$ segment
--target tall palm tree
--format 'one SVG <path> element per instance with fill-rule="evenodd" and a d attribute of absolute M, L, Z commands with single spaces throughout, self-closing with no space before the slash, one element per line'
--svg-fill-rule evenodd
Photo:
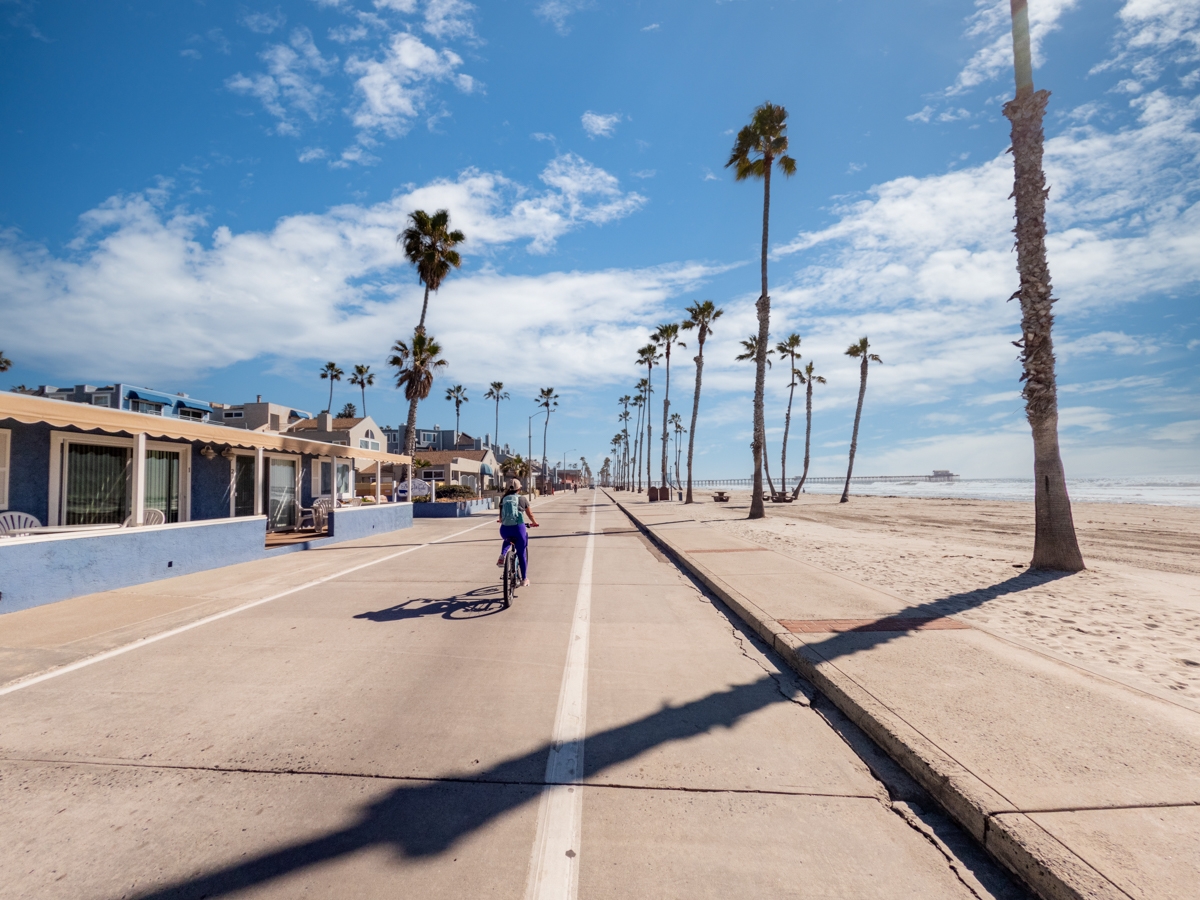
<path fill-rule="evenodd" d="M 882 363 L 881 358 L 876 354 L 869 352 L 869 339 L 865 336 L 845 350 L 845 355 L 860 360 L 860 387 L 850 447 L 848 471 L 844 488 L 840 501 L 842 503 L 848 502 L 848 495 L 856 450 L 861 415 L 867 382 L 868 362 Z"/>
<path fill-rule="evenodd" d="M 1016 344 L 1021 349 L 1023 393 L 1034 446 L 1035 494 L 1035 541 L 1031 568 L 1078 572 L 1086 567 L 1077 541 L 1058 439 L 1057 389 L 1052 339 L 1052 289 L 1045 242 L 1045 208 L 1048 192 L 1042 165 L 1044 137 L 1042 123 L 1049 96 L 1046 90 L 1034 91 L 1026 0 L 1011 0 L 1016 96 L 1002 110 L 1011 123 L 1011 144 L 1014 161 L 1017 265 L 1021 285 L 1012 296 L 1020 299 L 1022 315 L 1022 337 Z"/>
<path fill-rule="evenodd" d="M 646 403 L 645 398 L 645 392 L 647 383 L 647 379 L 640 379 L 637 385 L 638 392 L 631 403 L 635 407 L 637 418 L 635 428 L 633 455 L 633 469 L 631 473 L 629 490 L 633 490 L 636 475 L 637 492 L 641 493 L 641 467 L 640 463 L 642 450 L 642 438 L 643 432 L 642 421 Z"/>
<path fill-rule="evenodd" d="M 789 388 L 789 397 L 785 419 L 785 426 L 782 443 L 781 464 L 781 489 L 786 493 L 786 460 L 790 427 L 790 421 L 794 391 L 799 373 L 795 366 L 800 356 L 799 349 L 802 341 L 798 334 L 792 333 L 783 341 L 776 344 L 775 350 L 780 356 L 781 360 L 786 356 L 789 360 L 789 370 L 791 377 Z"/>
<path fill-rule="evenodd" d="M 752 444 L 752 448 L 757 447 L 755 451 L 755 470 L 753 486 L 754 495 L 761 510 L 762 504 L 761 492 L 762 482 L 761 474 L 765 474 L 770 492 L 772 496 L 776 493 L 769 472 L 769 462 L 766 453 L 765 426 L 760 439 L 756 437 L 756 444 Z M 759 351 L 760 343 L 757 334 L 752 334 L 746 339 L 739 342 L 743 348 L 743 352 L 734 358 L 738 361 L 754 360 L 757 366 L 760 355 Z M 761 355 L 766 367 L 771 368 L 773 363 L 770 358 L 775 351 L 768 347 Z M 753 502 L 752 498 L 751 518 L 753 518 Z"/>
<path fill-rule="evenodd" d="M 547 457 L 547 448 L 548 426 L 552 410 L 558 406 L 558 396 L 552 386 L 540 390 L 536 404 L 546 410 L 544 427 L 542 468 L 543 480 L 547 475 L 548 470 Z"/>
<path fill-rule="evenodd" d="M 801 491 L 806 480 L 809 469 L 812 414 L 812 400 L 814 383 L 826 384 L 826 378 L 814 374 L 814 363 L 810 361 L 804 368 L 803 372 L 798 372 L 796 377 L 802 382 L 806 384 L 806 426 L 804 464 L 802 476 L 792 494 L 792 500 L 796 499 Z"/>
<path fill-rule="evenodd" d="M 622 415 L 618 416 L 619 420 L 623 422 L 623 429 L 625 437 L 625 444 L 623 456 L 619 454 L 617 461 L 618 480 L 623 485 L 625 480 L 625 476 L 628 465 L 629 448 L 628 433 L 628 421 L 630 417 L 628 411 L 629 404 L 632 399 L 630 395 L 624 395 L 617 400 L 623 407 Z"/>
<path fill-rule="evenodd" d="M 334 382 L 342 380 L 341 379 L 345 372 L 335 363 L 329 360 L 320 371 L 320 378 L 324 380 L 328 379 L 330 383 L 330 393 L 329 402 L 325 411 L 332 413 L 332 395 Z"/>
<path fill-rule="evenodd" d="M 400 340 L 395 341 L 386 363 L 396 369 L 396 388 L 402 388 L 410 404 L 405 437 L 405 454 L 411 457 L 415 452 L 417 408 L 419 401 L 429 397 L 436 371 L 447 366 L 449 362 L 441 357 L 442 348 L 432 336 L 428 336 L 423 332 L 415 332 L 410 345 Z"/>
<path fill-rule="evenodd" d="M 2 350 L 0 350 L 0 372 L 6 372 L 11 368 L 12 360 L 5 356 Z"/>
<path fill-rule="evenodd" d="M 701 390 L 704 342 L 712 332 L 712 323 L 723 314 L 723 310 L 715 306 L 711 299 L 696 302 L 686 308 L 689 317 L 680 325 L 685 330 L 697 329 L 698 352 L 694 360 L 696 364 L 696 374 L 691 425 L 688 443 L 687 470 L 687 490 L 685 503 L 693 503 L 692 483 L 694 444 Z"/>
<path fill-rule="evenodd" d="M 373 386 L 375 382 L 375 375 L 371 373 L 369 365 L 355 364 L 354 371 L 349 380 L 352 385 L 360 386 L 362 397 L 362 402 L 363 416 L 366 417 L 365 388 L 368 386 Z"/>
<path fill-rule="evenodd" d="M 449 225 L 450 218 L 448 210 L 440 209 L 431 216 L 419 208 L 408 215 L 409 226 L 397 236 L 397 242 L 402 243 L 405 256 L 415 267 L 420 281 L 424 286 L 424 299 L 419 323 L 416 330 L 423 334 L 430 291 L 437 292 L 451 268 L 460 268 L 462 259 L 455 248 L 466 240 L 461 230 L 450 230 Z"/>
<path fill-rule="evenodd" d="M 652 467 L 650 453 L 652 437 L 651 409 L 650 404 L 652 392 L 652 370 L 654 366 L 662 357 L 658 352 L 657 344 L 651 342 L 639 349 L 638 354 L 637 365 L 646 365 L 647 371 L 645 394 L 646 407 L 644 420 L 645 434 L 644 455 L 646 470 L 646 486 L 648 490 L 652 484 Z"/>
<path fill-rule="evenodd" d="M 686 344 L 678 340 L 680 329 L 679 323 L 666 323 L 659 325 L 651 337 L 653 341 L 664 349 L 664 388 L 661 466 L 661 487 L 665 490 L 668 486 L 668 452 L 670 437 L 668 425 L 670 401 L 669 397 L 671 349 L 673 345 L 686 349 Z"/>
<path fill-rule="evenodd" d="M 797 169 L 794 159 L 788 155 L 789 143 L 786 133 L 787 112 L 785 108 L 767 102 L 755 110 L 750 123 L 739 132 L 726 167 L 734 167 L 737 181 L 760 177 L 764 183 L 763 219 L 761 249 L 761 292 L 756 304 L 759 325 L 754 402 L 754 485 L 749 519 L 762 518 L 765 514 L 762 499 L 762 469 L 765 450 L 765 429 L 764 406 L 767 343 L 769 338 L 770 302 L 768 287 L 768 246 L 771 172 L 773 164 L 789 178 Z"/>
<path fill-rule="evenodd" d="M 460 413 L 462 404 L 469 401 L 467 391 L 463 385 L 460 384 L 447 388 L 445 396 L 446 400 L 454 402 L 456 413 L 456 426 L 455 430 L 454 443 L 457 448 L 460 428 Z"/>
<path fill-rule="evenodd" d="M 497 447 L 500 446 L 498 434 L 498 422 L 499 406 L 501 401 L 509 399 L 509 394 L 503 390 L 503 382 L 499 381 L 495 381 L 490 384 L 489 390 L 485 393 L 484 398 L 495 401 L 496 412 L 494 442 Z"/>

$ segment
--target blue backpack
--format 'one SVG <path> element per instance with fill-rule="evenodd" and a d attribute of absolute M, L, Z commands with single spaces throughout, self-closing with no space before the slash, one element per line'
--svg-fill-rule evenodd
<path fill-rule="evenodd" d="M 502 498 L 501 503 L 501 524 L 507 526 L 520 525 L 525 523 L 520 508 L 520 495 L 516 494 L 512 494 Z"/>

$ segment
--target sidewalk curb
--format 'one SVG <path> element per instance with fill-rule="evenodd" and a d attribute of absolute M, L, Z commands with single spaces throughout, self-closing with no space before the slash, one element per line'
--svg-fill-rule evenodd
<path fill-rule="evenodd" d="M 637 528 L 730 608 L 786 661 L 797 673 L 810 682 L 900 765 L 996 860 L 1043 900 L 1130 900 L 1130 897 L 967 769 L 939 749 L 890 708 L 750 600 L 641 521 L 629 508 L 609 493 L 609 497 Z"/>

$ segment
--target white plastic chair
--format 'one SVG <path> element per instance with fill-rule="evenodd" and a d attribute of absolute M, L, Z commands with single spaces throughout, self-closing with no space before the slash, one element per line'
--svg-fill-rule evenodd
<path fill-rule="evenodd" d="M 164 512 L 156 508 L 146 508 L 144 511 L 144 520 L 143 525 L 149 526 L 165 524 L 165 517 Z M 123 527 L 132 527 L 134 523 L 134 515 L 131 513 L 123 523 Z"/>
<path fill-rule="evenodd" d="M 17 535 L 30 528 L 41 528 L 41 522 L 35 517 L 27 513 L 15 511 L 0 512 L 0 534 L 11 535 Z"/>

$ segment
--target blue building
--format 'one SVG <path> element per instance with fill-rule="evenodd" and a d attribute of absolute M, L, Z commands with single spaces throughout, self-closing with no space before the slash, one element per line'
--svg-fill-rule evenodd
<path fill-rule="evenodd" d="M 122 383 L 99 387 L 85 384 L 77 385 L 70 389 L 62 389 L 44 384 L 26 394 L 33 396 L 160 416 L 166 416 L 202 422 L 210 421 L 213 411 L 211 404 L 193 399 L 183 393 L 174 394 Z"/>

